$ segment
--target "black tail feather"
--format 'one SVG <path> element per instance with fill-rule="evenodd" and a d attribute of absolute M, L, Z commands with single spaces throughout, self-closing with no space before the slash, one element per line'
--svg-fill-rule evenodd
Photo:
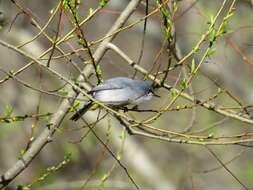
<path fill-rule="evenodd" d="M 70 119 L 71 120 L 76 121 L 82 117 L 91 107 L 93 104 L 92 102 L 89 102 L 82 107 L 84 108 L 82 108 L 75 113 Z"/>

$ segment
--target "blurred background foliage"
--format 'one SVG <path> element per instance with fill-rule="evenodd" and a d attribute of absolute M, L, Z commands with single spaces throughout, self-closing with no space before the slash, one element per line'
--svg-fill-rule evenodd
<path fill-rule="evenodd" d="M 206 189 L 228 189 L 233 190 L 244 189 L 204 146 L 171 143 L 138 136 L 129 136 L 117 122 L 110 118 L 98 123 L 95 132 L 122 161 L 137 184 L 143 189 Z M 13 181 L 8 188 L 15 189 L 19 185 L 33 184 L 31 189 L 80 189 L 83 185 L 83 189 L 135 189 L 123 169 L 91 132 L 83 140 L 82 137 L 88 130 L 83 122 L 75 123 L 69 120 L 71 113 L 66 116 L 61 127 L 56 133 L 51 143 L 42 149 L 26 170 Z M 252 78 L 253 66 L 253 26 L 252 1 L 242 0 L 236 2 L 236 8 L 228 22 L 226 34 L 218 38 L 215 44 L 215 51 L 211 56 L 207 57 L 191 83 L 192 90 L 185 91 L 199 99 L 207 100 L 218 92 L 218 87 L 229 92 L 244 106 L 248 106 L 250 115 L 253 98 L 253 82 Z M 0 170 L 1 174 L 15 163 L 25 149 L 33 131 L 34 137 L 38 136 L 60 104 L 62 98 L 41 93 L 26 87 L 13 79 L 0 83 L 0 114 L 1 118 L 21 116 L 16 122 L 11 119 L 1 119 L 0 128 Z M 252 125 L 223 116 L 199 106 L 194 109 L 182 109 L 165 113 L 153 126 L 168 130 L 180 132 L 190 126 L 191 130 L 189 134 L 220 135 L 229 136 L 248 133 L 252 132 Z M 175 28 L 176 40 L 183 56 L 190 52 L 201 37 L 208 29 L 211 17 L 215 16 L 224 1 L 218 0 L 209 1 L 205 0 L 182 0 L 176 2 L 177 10 L 173 21 Z M 22 14 L 13 1 L 5 0 L 0 0 L 0 39 L 17 46 L 31 39 L 39 32 L 27 15 Z M 253 168 L 251 147 L 231 145 L 224 146 L 211 146 L 211 148 L 241 182 L 249 189 L 253 189 Z M 148 18 L 141 66 L 148 70 L 154 66 L 153 74 L 157 73 L 157 65 L 161 65 L 160 71 L 164 70 L 167 66 L 168 55 L 164 47 L 162 55 L 156 64 L 156 57 L 164 42 L 163 19 L 158 12 Z M 129 1 L 112 0 L 87 23 L 82 28 L 89 42 L 103 38 Z M 66 52 L 71 52 L 71 63 L 62 58 L 51 61 L 51 67 L 73 81 L 80 73 L 71 65 L 75 63 L 78 67 L 83 68 L 87 57 L 84 50 L 78 52 L 74 50 L 81 48 L 75 36 L 59 46 Z M 48 72 L 35 65 L 17 75 L 19 79 L 42 90 L 53 92 L 60 89 L 59 93 L 65 95 L 67 90 L 64 82 L 57 79 Z M 122 32 L 112 41 L 133 60 L 137 61 L 140 54 L 143 31 L 143 21 Z M 135 71 L 121 58 L 114 51 L 108 51 L 100 62 L 103 78 L 106 79 L 117 76 L 125 76 L 132 77 Z M 37 1 L 22 0 L 18 2 L 33 14 L 36 21 L 43 27 L 59 2 L 49 0 Z M 13 51 L 0 46 L 0 68 L 6 72 L 15 71 L 27 64 L 29 60 L 19 55 Z M 53 45 L 42 35 L 31 43 L 21 48 L 36 57 Z M 171 101 L 171 94 L 162 88 L 157 91 L 162 98 L 154 99 L 147 104 L 139 106 L 142 109 L 153 109 L 157 110 Z M 99 5 L 99 1 L 87 0 L 81 2 L 78 11 L 80 19 L 84 18 Z M 172 86 L 179 87 L 183 76 L 182 66 L 168 73 L 166 82 Z M 214 100 L 215 105 L 230 107 L 239 106 L 227 93 L 221 93 Z M 60 36 L 64 35 L 74 27 L 69 21 L 70 15 L 63 15 L 60 26 Z M 142 2 L 126 24 L 132 23 L 145 16 L 145 1 Z M 59 14 L 55 18 L 45 29 L 46 34 L 54 38 Z M 199 63 L 202 51 L 209 45 L 207 41 L 193 57 Z M 133 113 L 132 116 L 139 119 L 147 118 L 154 113 Z M 87 113 L 87 122 L 96 121 L 97 111 Z M 183 99 L 178 99 L 174 106 L 193 105 Z M 157 5 L 155 1 L 149 0 L 149 10 L 154 9 Z M 53 166 L 57 167 L 60 163 L 65 163 L 57 170 L 46 170 Z M 97 80 L 94 75 L 89 82 L 95 85 Z M 5 72 L 0 72 L 0 81 L 6 76 Z M 144 74 L 137 73 L 137 78 L 142 79 Z M 93 52 L 97 48 L 97 44 L 90 47 Z M 48 172 L 48 177 L 38 180 Z M 61 56 L 59 52 L 55 51 L 54 56 Z M 40 113 L 42 117 L 30 117 Z M 225 10 L 218 19 L 220 23 Z M 201 134 L 196 132 L 209 128 Z M 112 174 L 107 178 L 108 174 L 113 167 Z M 189 66 L 192 60 L 186 61 Z M 71 154 L 70 158 L 66 158 L 67 154 Z M 173 60 L 173 65 L 178 61 Z"/>

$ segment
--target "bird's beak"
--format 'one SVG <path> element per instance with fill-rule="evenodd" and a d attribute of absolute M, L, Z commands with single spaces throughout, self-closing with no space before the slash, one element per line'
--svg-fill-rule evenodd
<path fill-rule="evenodd" d="M 162 97 L 156 94 L 152 91 L 153 96 L 158 98 Z"/>

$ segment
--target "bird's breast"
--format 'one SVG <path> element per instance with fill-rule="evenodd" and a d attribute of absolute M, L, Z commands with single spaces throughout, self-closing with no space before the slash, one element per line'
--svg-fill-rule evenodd
<path fill-rule="evenodd" d="M 94 93 L 93 95 L 95 99 L 106 104 L 115 105 L 119 105 L 128 104 L 131 100 L 133 96 L 133 95 L 129 89 L 114 89 L 110 90 L 103 90 L 95 92 Z"/>

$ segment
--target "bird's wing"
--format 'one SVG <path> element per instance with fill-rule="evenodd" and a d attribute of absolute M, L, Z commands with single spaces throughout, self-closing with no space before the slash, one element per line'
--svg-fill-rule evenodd
<path fill-rule="evenodd" d="M 126 87 L 130 87 L 132 82 L 133 82 L 133 80 L 125 77 L 116 77 L 106 80 L 101 84 L 100 84 L 92 89 L 89 93 L 97 92 L 103 90 L 107 90 L 122 89 Z"/>
<path fill-rule="evenodd" d="M 101 84 L 95 87 L 90 91 L 88 92 L 91 94 L 95 92 L 101 91 L 104 90 L 111 90 L 118 89 L 122 89 L 122 87 L 117 84 L 111 84 L 103 83 L 105 84 Z"/>

